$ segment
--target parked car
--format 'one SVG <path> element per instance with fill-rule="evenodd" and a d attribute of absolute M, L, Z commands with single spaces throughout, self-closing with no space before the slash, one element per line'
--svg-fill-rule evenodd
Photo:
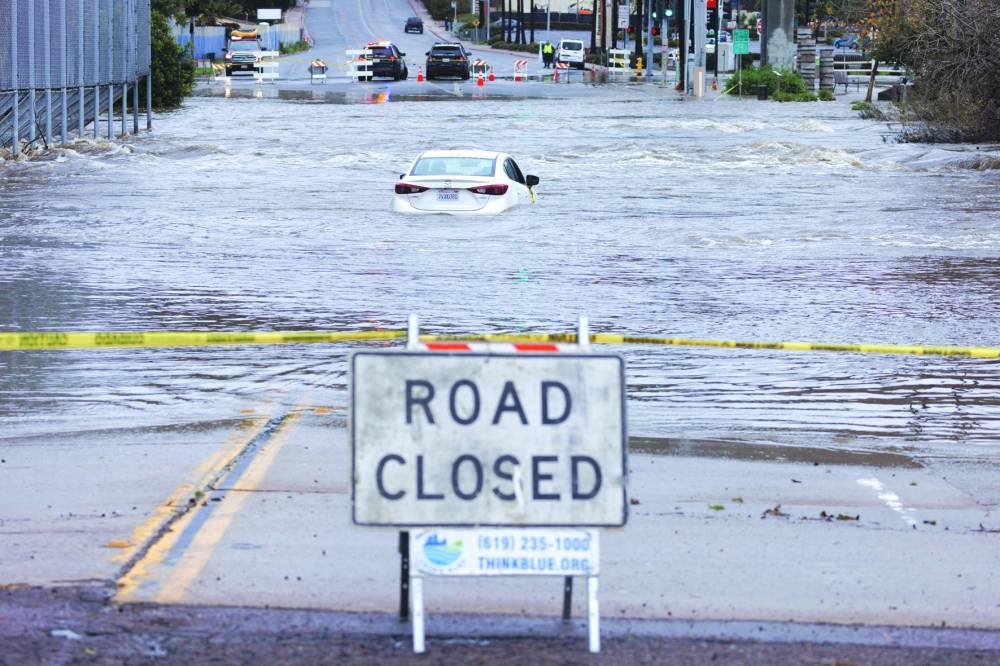
<path fill-rule="evenodd" d="M 421 153 L 396 183 L 392 211 L 401 213 L 478 214 L 496 214 L 517 205 L 534 203 L 535 197 L 532 188 L 540 182 L 537 176 L 524 174 L 510 155 L 504 153 L 478 150 L 434 150 Z"/>
<path fill-rule="evenodd" d="M 409 17 L 406 21 L 404 27 L 404 32 L 406 33 L 415 32 L 421 34 L 423 33 L 423 23 L 421 18 L 417 17 Z"/>
<path fill-rule="evenodd" d="M 570 66 L 579 69 L 584 70 L 585 54 L 583 41 L 575 39 L 561 39 L 555 51 L 555 62 L 568 64 Z"/>
<path fill-rule="evenodd" d="M 387 77 L 396 80 L 406 80 L 408 76 L 408 70 L 404 60 L 405 53 L 401 52 L 395 44 L 382 40 L 368 43 L 365 48 L 370 54 L 360 56 L 369 62 L 368 67 L 369 74 L 367 78 L 378 77 Z"/>
<path fill-rule="evenodd" d="M 431 49 L 426 52 L 425 74 L 428 80 L 434 79 L 446 76 L 455 76 L 467 81 L 470 77 L 470 69 L 471 55 L 460 42 L 439 42 L 432 45 Z"/>

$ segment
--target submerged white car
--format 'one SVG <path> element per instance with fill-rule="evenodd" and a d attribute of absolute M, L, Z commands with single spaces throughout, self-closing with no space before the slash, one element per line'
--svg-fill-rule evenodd
<path fill-rule="evenodd" d="M 504 153 L 474 150 L 434 150 L 421 153 L 396 184 L 392 208 L 394 212 L 409 213 L 469 214 L 496 214 L 517 205 L 534 203 L 535 198 L 532 188 L 540 182 L 537 176 L 524 174 L 510 155 Z"/>

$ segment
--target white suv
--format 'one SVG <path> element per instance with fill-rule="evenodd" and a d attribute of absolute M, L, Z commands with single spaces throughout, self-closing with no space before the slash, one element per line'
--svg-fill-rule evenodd
<path fill-rule="evenodd" d="M 584 69 L 584 46 L 582 41 L 574 39 L 561 39 L 557 47 L 555 53 L 555 61 L 558 63 L 565 63 L 578 69 Z"/>

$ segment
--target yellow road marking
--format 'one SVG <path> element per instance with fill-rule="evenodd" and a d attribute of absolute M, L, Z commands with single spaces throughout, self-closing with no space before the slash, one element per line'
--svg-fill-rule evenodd
<path fill-rule="evenodd" d="M 287 435 L 291 427 L 300 416 L 302 407 L 297 406 L 270 438 L 260 449 L 241 477 L 234 482 L 234 486 L 238 484 L 240 490 L 227 492 L 225 499 L 213 510 L 211 515 L 202 526 L 153 601 L 160 603 L 177 603 L 182 601 L 210 559 L 215 549 L 238 514 L 243 508 L 251 492 L 257 489 L 287 440 Z M 171 545 L 184 529 L 179 525 Z"/>
<path fill-rule="evenodd" d="M 207 487 L 222 471 L 260 432 L 269 420 L 265 415 L 244 419 L 236 430 L 231 433 L 225 444 L 197 467 L 189 480 L 179 485 L 153 512 L 143 523 L 133 529 L 127 548 L 116 554 L 111 560 L 117 563 L 125 563 L 132 559 L 139 550 L 161 530 L 163 526 L 183 509 L 194 493 Z M 150 566 L 162 560 L 163 551 L 158 548 L 161 544 L 152 545 L 149 552 L 118 580 L 118 597 L 124 598 L 132 595 L 148 574 Z"/>

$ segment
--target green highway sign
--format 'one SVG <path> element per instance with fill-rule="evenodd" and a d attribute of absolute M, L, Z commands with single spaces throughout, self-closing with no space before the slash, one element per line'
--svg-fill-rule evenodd
<path fill-rule="evenodd" d="M 743 29 L 733 31 L 733 52 L 735 55 L 748 54 L 750 53 L 749 46 L 749 30 Z"/>

